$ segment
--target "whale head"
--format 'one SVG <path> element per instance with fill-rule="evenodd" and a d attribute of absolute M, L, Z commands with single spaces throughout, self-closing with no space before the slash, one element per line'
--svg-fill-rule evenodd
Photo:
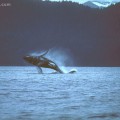
<path fill-rule="evenodd" d="M 40 60 L 36 57 L 32 56 L 27 55 L 29 56 L 24 56 L 23 59 L 29 63 L 34 64 L 32 65 L 37 65 L 39 61 Z"/>
<path fill-rule="evenodd" d="M 24 56 L 23 59 L 28 62 L 31 62 L 33 59 L 33 57 L 31 56 Z"/>

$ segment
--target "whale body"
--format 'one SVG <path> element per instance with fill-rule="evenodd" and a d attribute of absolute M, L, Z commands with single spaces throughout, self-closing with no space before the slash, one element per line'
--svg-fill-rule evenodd
<path fill-rule="evenodd" d="M 35 66 L 37 66 L 37 67 L 39 71 L 39 73 L 42 73 L 42 71 L 41 67 L 45 68 L 49 68 L 55 70 L 60 73 L 63 73 L 63 71 L 59 68 L 57 64 L 51 60 L 45 57 L 45 56 L 48 52 L 48 51 L 43 54 L 39 56 L 30 56 L 32 55 L 25 56 L 23 57 L 25 61 L 26 61 L 31 64 Z"/>

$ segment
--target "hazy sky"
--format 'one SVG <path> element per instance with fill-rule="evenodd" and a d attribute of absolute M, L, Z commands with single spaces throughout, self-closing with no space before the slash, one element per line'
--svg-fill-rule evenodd
<path fill-rule="evenodd" d="M 72 1 L 76 2 L 83 3 L 87 1 L 101 1 L 99 2 L 103 1 L 114 2 L 120 2 L 120 0 L 68 0 L 68 1 Z M 62 0 L 50 0 L 53 1 L 64 1 Z M 66 0 L 66 1 L 67 1 L 67 0 Z"/>

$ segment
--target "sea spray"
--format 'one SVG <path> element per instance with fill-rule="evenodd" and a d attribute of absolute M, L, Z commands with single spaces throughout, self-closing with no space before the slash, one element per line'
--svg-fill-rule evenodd
<path fill-rule="evenodd" d="M 42 51 L 38 51 L 30 52 L 29 55 L 34 56 L 39 56 L 43 54 L 43 53 L 47 51 L 43 50 Z"/>

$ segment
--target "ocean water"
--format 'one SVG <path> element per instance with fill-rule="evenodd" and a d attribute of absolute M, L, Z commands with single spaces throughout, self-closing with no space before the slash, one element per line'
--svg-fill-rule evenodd
<path fill-rule="evenodd" d="M 51 71 L 44 69 L 45 74 L 38 74 L 38 73 L 35 67 L 14 67 L 0 67 L 0 120 L 120 120 L 120 67 L 76 67 L 77 72 L 73 74 L 48 74 L 52 72 Z M 73 68 L 67 67 L 68 71 Z"/>

